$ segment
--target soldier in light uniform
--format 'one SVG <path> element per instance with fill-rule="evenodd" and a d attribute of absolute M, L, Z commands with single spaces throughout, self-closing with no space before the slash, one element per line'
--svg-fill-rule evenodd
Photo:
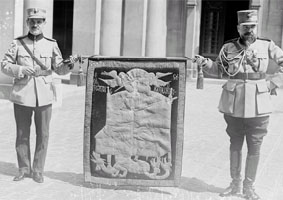
<path fill-rule="evenodd" d="M 241 193 L 241 185 L 242 181 L 241 174 L 242 150 L 243 143 L 245 137 L 247 142 L 248 152 L 246 159 L 245 174 L 242 193 L 246 199 L 257 200 L 261 198 L 255 192 L 253 185 L 255 180 L 260 156 L 260 148 L 264 137 L 267 133 L 267 128 L 269 121 L 269 115 L 272 111 L 270 94 L 276 93 L 276 89 L 282 85 L 283 78 L 281 73 L 270 75 L 266 75 L 269 65 L 269 59 L 274 60 L 277 64 L 279 73 L 283 68 L 283 51 L 271 40 L 257 38 L 257 10 L 244 10 L 237 12 L 238 16 L 238 25 L 237 27 L 240 37 L 229 41 L 224 44 L 215 62 L 201 56 L 196 56 L 195 59 L 198 65 L 203 67 L 204 72 L 217 75 L 219 72 L 226 73 L 229 77 L 228 81 L 223 85 L 223 89 L 219 104 L 219 111 L 224 113 L 224 118 L 227 124 L 227 133 L 230 138 L 230 173 L 232 180 L 230 186 L 219 196 L 237 195 Z"/>
<path fill-rule="evenodd" d="M 55 40 L 47 38 L 43 35 L 42 30 L 46 22 L 46 11 L 43 9 L 31 8 L 27 10 L 28 17 L 26 21 L 29 31 L 27 35 L 15 39 L 6 53 L 1 63 L 1 70 L 6 74 L 14 78 L 13 88 L 9 99 L 14 103 L 14 113 L 16 124 L 17 135 L 16 142 L 16 148 L 19 170 L 19 174 L 15 176 L 14 181 L 20 181 L 27 177 L 32 177 L 34 181 L 40 183 L 44 182 L 43 173 L 48 144 L 49 130 L 52 108 L 52 103 L 54 96 L 54 88 L 52 84 L 52 70 L 59 74 L 66 74 L 72 69 L 73 63 L 77 60 L 77 56 L 71 56 L 66 63 L 62 58 L 61 53 Z M 36 131 L 36 145 L 33 162 L 33 166 L 31 166 L 30 143 L 30 129 L 33 113 Z"/>

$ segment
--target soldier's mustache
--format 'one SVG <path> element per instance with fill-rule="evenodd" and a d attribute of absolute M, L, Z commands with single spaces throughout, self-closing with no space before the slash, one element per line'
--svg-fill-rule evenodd
<path fill-rule="evenodd" d="M 248 32 L 244 33 L 244 36 L 253 36 L 255 35 L 251 32 Z"/>

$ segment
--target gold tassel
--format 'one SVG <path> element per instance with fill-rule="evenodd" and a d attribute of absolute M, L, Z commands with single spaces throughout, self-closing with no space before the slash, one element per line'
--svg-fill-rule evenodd
<path fill-rule="evenodd" d="M 84 86 L 85 84 L 85 80 L 83 71 L 82 66 L 82 62 L 83 64 L 81 57 L 79 60 L 79 68 L 77 80 L 77 86 Z"/>
<path fill-rule="evenodd" d="M 203 73 L 202 66 L 198 66 L 197 68 L 198 72 L 197 77 L 197 82 L 196 89 L 203 89 L 203 85 L 204 77 Z"/>

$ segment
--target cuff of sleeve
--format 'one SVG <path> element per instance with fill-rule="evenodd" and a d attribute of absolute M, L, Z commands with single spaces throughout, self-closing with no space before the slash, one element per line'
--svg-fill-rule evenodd
<path fill-rule="evenodd" d="M 269 85 L 270 89 L 271 90 L 278 88 L 279 86 L 272 81 L 270 81 L 270 87 Z"/>
<path fill-rule="evenodd" d="M 72 70 L 74 67 L 74 63 L 69 63 L 71 64 L 68 64 L 69 69 Z"/>
<path fill-rule="evenodd" d="M 277 87 L 281 87 L 283 84 L 283 73 L 278 73 L 276 74 L 275 74 L 271 77 L 270 82 L 276 86 Z"/>
<path fill-rule="evenodd" d="M 18 78 L 23 78 L 24 76 L 24 74 L 22 72 L 22 66 L 20 66 L 19 69 L 18 74 Z"/>
<path fill-rule="evenodd" d="M 211 68 L 211 67 L 213 63 L 213 61 L 211 59 L 207 58 L 206 57 L 206 61 L 204 65 L 202 66 L 205 68 Z"/>

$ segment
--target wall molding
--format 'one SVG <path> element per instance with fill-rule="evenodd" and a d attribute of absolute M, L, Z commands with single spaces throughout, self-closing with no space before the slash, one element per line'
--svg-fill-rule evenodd
<path fill-rule="evenodd" d="M 250 0 L 250 9 L 252 9 L 259 10 L 259 9 L 261 6 L 262 5 L 261 0 Z"/>
<path fill-rule="evenodd" d="M 186 7 L 189 8 L 194 8 L 197 4 L 196 0 L 187 0 Z"/>

